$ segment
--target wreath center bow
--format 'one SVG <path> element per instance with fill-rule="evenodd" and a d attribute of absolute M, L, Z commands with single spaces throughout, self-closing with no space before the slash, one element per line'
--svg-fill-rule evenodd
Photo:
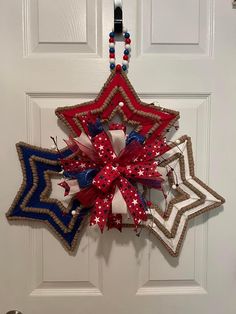
<path fill-rule="evenodd" d="M 72 150 L 80 155 L 80 159 L 75 162 L 73 160 L 61 160 L 65 172 L 73 174 L 68 181 L 77 178 L 79 189 L 77 197 L 84 206 L 91 206 L 90 225 L 98 224 L 102 232 L 106 224 L 110 228 L 115 227 L 121 230 L 122 222 L 122 214 L 128 213 L 132 216 L 134 224 L 136 228 L 142 221 L 147 221 L 147 205 L 137 187 L 137 182 L 149 187 L 160 188 L 162 179 L 160 178 L 160 174 L 156 171 L 157 163 L 154 158 L 155 158 L 160 147 L 160 143 L 156 143 L 147 145 L 143 144 L 144 138 L 136 132 L 131 132 L 127 138 L 123 129 L 118 125 L 106 132 L 101 127 L 97 121 L 97 125 L 91 125 L 92 133 L 90 139 L 83 134 L 76 140 L 71 138 L 67 144 Z M 80 169 L 82 162 L 86 170 L 75 172 Z M 67 181 L 67 192 L 71 182 Z"/>

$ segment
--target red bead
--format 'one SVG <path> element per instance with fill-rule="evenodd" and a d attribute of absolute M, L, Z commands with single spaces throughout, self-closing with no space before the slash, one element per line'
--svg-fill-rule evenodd
<path fill-rule="evenodd" d="M 114 59 L 115 58 L 115 54 L 114 53 L 110 53 L 110 59 Z"/>
<path fill-rule="evenodd" d="M 131 43 L 131 39 L 130 38 L 126 38 L 125 41 L 126 44 L 130 44 Z"/>
<path fill-rule="evenodd" d="M 110 43 L 114 43 L 114 38 L 110 37 L 109 40 Z"/>
<path fill-rule="evenodd" d="M 116 72 L 120 72 L 121 70 L 121 65 L 119 64 L 117 65 L 116 66 Z"/>
<path fill-rule="evenodd" d="M 128 60 L 129 58 L 129 56 L 128 55 L 124 55 L 123 58 L 123 60 Z"/>

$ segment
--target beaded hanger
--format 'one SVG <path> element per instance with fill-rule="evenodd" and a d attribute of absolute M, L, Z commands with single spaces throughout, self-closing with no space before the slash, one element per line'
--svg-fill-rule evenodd
<path fill-rule="evenodd" d="M 110 69 L 112 70 L 116 68 L 119 72 L 120 71 L 122 67 L 123 71 L 127 71 L 130 57 L 130 52 L 131 48 L 130 44 L 131 44 L 130 34 L 125 30 L 123 32 L 125 46 L 122 64 L 122 66 L 119 64 L 116 65 L 115 50 L 115 33 L 114 31 L 110 32 L 109 37 L 109 45 Z"/>

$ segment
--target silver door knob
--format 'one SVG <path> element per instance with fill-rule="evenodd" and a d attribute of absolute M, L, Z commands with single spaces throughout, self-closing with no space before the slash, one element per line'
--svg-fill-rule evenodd
<path fill-rule="evenodd" d="M 7 314 L 22 314 L 20 311 L 16 310 L 11 310 L 6 313 Z"/>

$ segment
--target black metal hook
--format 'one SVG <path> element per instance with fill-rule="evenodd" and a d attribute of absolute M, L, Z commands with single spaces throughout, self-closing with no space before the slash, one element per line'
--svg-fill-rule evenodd
<path fill-rule="evenodd" d="M 120 0 L 114 0 L 114 31 L 115 35 L 120 35 L 123 31 L 123 16 L 122 5 L 122 1 Z"/>

